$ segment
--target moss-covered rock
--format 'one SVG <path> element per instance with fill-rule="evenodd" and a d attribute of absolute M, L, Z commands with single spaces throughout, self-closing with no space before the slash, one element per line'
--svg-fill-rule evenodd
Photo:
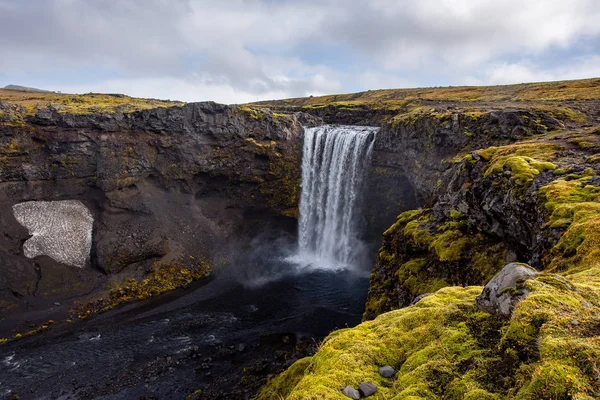
<path fill-rule="evenodd" d="M 460 284 L 484 284 L 505 264 L 507 248 L 504 244 L 479 232 L 469 225 L 463 214 L 455 210 L 450 218 L 438 220 L 430 209 L 408 211 L 400 215 L 395 223 L 384 233 L 382 246 L 376 258 L 376 264 L 371 274 L 371 283 L 365 313 L 365 319 L 371 319 L 383 312 L 396 308 L 409 305 L 414 298 L 422 294 L 433 292 L 445 286 Z"/>
<path fill-rule="evenodd" d="M 539 278 L 525 283 L 530 295 L 517 306 L 511 320 L 498 319 L 477 309 L 474 298 L 482 292 L 482 287 L 448 287 L 422 299 L 413 306 L 383 314 L 354 328 L 335 331 L 322 343 L 318 352 L 310 359 L 303 359 L 298 366 L 274 379 L 261 392 L 263 396 L 268 393 L 274 398 L 297 399 L 315 398 L 324 399 L 343 399 L 337 388 L 349 385 L 355 386 L 364 381 L 373 381 L 379 388 L 373 399 L 518 399 L 597 398 L 600 394 L 599 377 L 596 361 L 600 353 L 600 341 L 596 340 L 600 333 L 597 315 L 600 310 L 600 269 L 595 268 L 584 274 L 572 275 L 568 281 L 551 274 L 541 274 Z M 391 364 L 397 371 L 394 382 L 383 378 L 378 373 L 378 367 Z"/>
<path fill-rule="evenodd" d="M 372 274 L 365 319 L 373 319 L 353 328 L 332 332 L 309 362 L 303 359 L 301 379 L 296 368 L 292 387 L 281 391 L 271 384 L 262 391 L 290 399 L 313 398 L 343 399 L 338 387 L 372 381 L 379 386 L 375 399 L 600 399 L 600 370 L 596 361 L 600 355 L 600 218 L 600 182 L 594 156 L 599 153 L 600 145 L 595 128 L 559 131 L 505 145 L 499 145 L 463 154 L 441 175 L 432 207 L 403 212 L 385 233 Z M 509 319 L 492 316 L 477 309 L 474 299 L 482 293 L 482 287 L 467 286 L 485 284 L 506 262 L 527 261 L 540 270 L 535 279 L 520 280 L 503 293 L 519 296 Z M 381 365 L 391 365 L 398 371 L 393 382 L 380 377 L 377 371 Z M 417 296 L 432 291 L 413 305 L 409 305 Z"/>

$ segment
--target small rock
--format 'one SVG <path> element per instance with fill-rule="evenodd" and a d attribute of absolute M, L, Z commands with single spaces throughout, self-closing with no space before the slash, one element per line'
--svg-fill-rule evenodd
<path fill-rule="evenodd" d="M 510 317 L 514 308 L 521 300 L 527 296 L 528 291 L 522 287 L 523 282 L 536 277 L 537 272 L 532 268 L 526 264 L 516 263 L 510 263 L 505 266 L 487 283 L 482 292 L 476 299 L 476 304 L 479 309 L 494 315 L 501 316 L 506 318 Z"/>
<path fill-rule="evenodd" d="M 346 396 L 354 400 L 359 400 L 361 397 L 360 392 L 355 389 L 349 386 L 345 386 L 347 387 L 342 388 L 341 392 Z"/>
<path fill-rule="evenodd" d="M 242 343 L 238 345 L 237 348 L 237 349 L 239 352 L 243 352 L 245 349 L 245 345 Z"/>
<path fill-rule="evenodd" d="M 377 387 L 374 383 L 370 382 L 365 382 L 359 385 L 359 392 L 362 398 L 363 397 L 367 397 L 372 395 L 377 391 Z"/>
<path fill-rule="evenodd" d="M 592 307 L 589 303 L 585 301 L 581 301 L 582 306 L 586 308 L 592 308 Z"/>
<path fill-rule="evenodd" d="M 387 365 L 388 366 L 380 367 L 379 370 L 379 374 L 384 377 L 387 378 L 391 378 L 394 376 L 395 372 L 395 371 L 391 366 Z"/>
<path fill-rule="evenodd" d="M 414 298 L 410 304 L 410 306 L 414 305 L 418 302 L 425 297 L 429 296 L 432 293 L 424 293 Z"/>
<path fill-rule="evenodd" d="M 577 326 L 580 324 L 577 320 L 572 320 L 571 323 L 572 325 Z"/>
<path fill-rule="evenodd" d="M 53 302 L 54 306 L 59 306 L 62 304 L 59 302 L 54 302 L 54 304 Z"/>

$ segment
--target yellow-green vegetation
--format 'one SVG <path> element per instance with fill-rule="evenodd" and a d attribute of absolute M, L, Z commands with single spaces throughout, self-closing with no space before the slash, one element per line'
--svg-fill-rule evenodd
<path fill-rule="evenodd" d="M 12 340 L 15 341 L 23 339 L 23 338 L 35 335 L 47 330 L 50 329 L 50 325 L 54 324 L 55 320 L 49 320 L 45 322 L 34 328 L 24 332 L 17 330 L 15 334 L 13 335 Z M 9 339 L 0 339 L 0 344 L 6 343 Z"/>
<path fill-rule="evenodd" d="M 13 155 L 21 153 L 23 149 L 21 145 L 17 139 L 13 137 L 9 141 L 5 143 L 0 145 L 0 154 L 7 155 Z"/>
<path fill-rule="evenodd" d="M 312 361 L 312 357 L 306 357 L 298 360 L 284 372 L 270 380 L 268 385 L 264 386 L 257 396 L 257 399 L 271 399 L 278 398 L 274 396 L 287 397 L 304 376 L 306 370 L 310 365 Z"/>
<path fill-rule="evenodd" d="M 431 209 L 420 209 L 403 212 L 394 224 L 384 232 L 383 244 L 377 255 L 375 267 L 371 273 L 371 284 L 365 310 L 365 318 L 370 319 L 386 311 L 406 305 L 415 297 L 425 293 L 430 293 L 450 285 L 471 283 L 484 284 L 503 266 L 506 255 L 506 245 L 471 229 L 466 222 L 463 214 L 456 210 L 450 211 L 450 219 L 444 222 L 435 221 Z"/>
<path fill-rule="evenodd" d="M 282 108 L 299 107 L 306 109 L 312 109 L 326 107 L 335 107 L 339 109 L 364 107 L 389 110 L 412 109 L 428 101 L 464 102 L 468 103 L 485 102 L 501 102 L 504 107 L 517 103 L 520 108 L 536 108 L 549 113 L 558 118 L 581 120 L 580 113 L 569 108 L 560 106 L 554 107 L 547 104 L 535 104 L 540 102 L 574 100 L 587 100 L 600 99 L 600 78 L 591 79 L 555 82 L 535 83 L 501 86 L 419 88 L 415 89 L 395 89 L 373 90 L 358 93 L 296 98 L 277 101 L 268 101 L 253 103 L 258 106 Z M 476 111 L 468 110 L 477 117 Z"/>
<path fill-rule="evenodd" d="M 548 160 L 553 159 L 558 151 L 562 149 L 561 145 L 535 142 L 523 142 L 513 145 L 509 145 L 501 147 L 491 147 L 487 149 L 479 151 L 478 155 L 489 162 L 483 173 L 484 177 L 505 171 L 510 171 L 511 175 L 510 180 L 521 189 L 525 189 L 529 187 L 535 177 L 544 171 L 550 170 L 554 170 L 558 167 Z"/>
<path fill-rule="evenodd" d="M 546 255 L 547 268 L 551 270 L 562 271 L 568 270 L 572 272 L 583 270 L 600 263 L 600 187 L 591 184 L 590 182 L 594 177 L 594 172 L 588 169 L 579 176 L 573 175 L 557 179 L 546 186 L 540 189 L 540 196 L 545 203 L 544 205 L 549 217 L 546 227 L 548 229 L 564 229 L 564 232 L 556 244 Z"/>
<path fill-rule="evenodd" d="M 275 398 L 294 399 L 345 399 L 338 388 L 348 385 L 356 387 L 364 381 L 372 381 L 379 387 L 372 399 L 498 399 L 591 399 L 600 397 L 600 370 L 597 364 L 600 353 L 600 308 L 600 269 L 573 275 L 568 280 L 551 274 L 541 274 L 539 278 L 525 284 L 531 294 L 518 305 L 510 321 L 499 319 L 478 310 L 473 302 L 483 287 L 446 287 L 422 299 L 416 305 L 382 314 L 373 321 L 364 322 L 356 327 L 333 332 L 325 340 L 312 358 L 302 360 L 281 375 L 271 380 L 260 393 L 259 399 Z M 393 379 L 384 379 L 378 373 L 378 366 L 390 365 L 398 371 Z"/>
<path fill-rule="evenodd" d="M 262 119 L 264 117 L 265 113 L 261 110 L 257 108 L 246 106 L 241 106 L 240 105 L 239 110 L 249 118 L 251 119 L 258 120 Z"/>
<path fill-rule="evenodd" d="M 545 113 L 550 115 L 557 119 L 565 121 L 569 121 L 581 123 L 585 122 L 587 120 L 587 116 L 581 112 L 568 107 L 564 107 L 556 106 L 558 107 L 540 106 L 536 106 L 532 110 Z"/>
<path fill-rule="evenodd" d="M 297 148 L 281 148 L 280 146 L 290 146 L 289 142 L 281 144 L 276 141 L 266 141 L 260 142 L 252 138 L 247 138 L 246 141 L 252 147 L 251 151 L 258 155 L 262 156 L 268 161 L 269 171 L 266 177 L 259 182 L 259 190 L 264 197 L 269 207 L 275 211 L 280 212 L 284 215 L 293 218 L 298 218 L 298 207 L 300 192 L 300 178 L 301 176 L 299 155 L 301 151 Z"/>
<path fill-rule="evenodd" d="M 161 107 L 180 106 L 186 103 L 175 101 L 168 101 L 153 99 L 143 99 L 117 94 L 106 94 L 92 93 L 79 95 L 77 94 L 65 94 L 50 92 L 36 92 L 12 90 L 0 89 L 0 101 L 7 101 L 24 107 L 26 115 L 34 115 L 37 110 L 44 108 L 51 104 L 57 106 L 60 112 L 69 113 L 85 114 L 101 112 L 114 112 L 118 110 L 124 113 L 140 110 Z"/>
<path fill-rule="evenodd" d="M 187 396 L 186 395 L 186 400 L 197 400 L 201 398 L 202 390 L 196 390 L 191 394 Z"/>
<path fill-rule="evenodd" d="M 1 345 L 8 342 L 8 339 L 6 338 L 0 338 L 0 345 Z"/>
<path fill-rule="evenodd" d="M 157 263 L 153 266 L 153 270 L 143 280 L 139 281 L 133 278 L 127 280 L 124 284 L 110 290 L 107 298 L 103 298 L 75 308 L 75 311 L 79 318 L 84 319 L 97 312 L 101 312 L 106 311 L 128 301 L 145 299 L 154 296 L 182 287 L 191 283 L 196 280 L 208 277 L 211 271 L 209 263 L 202 259 L 192 259 L 195 261 L 191 265 L 186 267 L 176 264 L 169 264 L 165 265 Z"/>

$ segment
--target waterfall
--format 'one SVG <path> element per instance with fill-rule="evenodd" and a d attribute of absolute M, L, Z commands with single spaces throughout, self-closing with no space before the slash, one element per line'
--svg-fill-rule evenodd
<path fill-rule="evenodd" d="M 302 187 L 300 203 L 299 232 L 299 258 L 313 260 L 322 266 L 337 268 L 344 268 L 352 265 L 360 248 L 360 242 L 357 236 L 357 220 L 361 189 L 373 145 L 375 134 L 379 128 L 371 127 L 326 125 L 318 127 L 305 129 L 302 165 Z"/>

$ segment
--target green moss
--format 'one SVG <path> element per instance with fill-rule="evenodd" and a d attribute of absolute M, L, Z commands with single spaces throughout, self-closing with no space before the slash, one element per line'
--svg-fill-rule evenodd
<path fill-rule="evenodd" d="M 449 230 L 438 235 L 431 243 L 431 249 L 435 251 L 440 261 L 445 262 L 452 262 L 459 261 L 468 245 L 469 241 L 460 231 L 454 230 Z"/>
<path fill-rule="evenodd" d="M 537 279 L 524 283 L 530 294 L 516 308 L 510 320 L 497 319 L 478 310 L 474 304 L 475 297 L 481 293 L 482 287 L 446 287 L 423 299 L 413 306 L 383 314 L 374 320 L 363 323 L 354 328 L 334 332 L 325 340 L 300 379 L 293 373 L 293 389 L 281 399 L 343 399 L 338 388 L 348 385 L 356 386 L 363 381 L 371 381 L 379 386 L 374 399 L 533 399 L 590 399 L 600 397 L 600 377 L 597 362 L 600 352 L 598 308 L 600 304 L 600 268 L 594 268 L 570 276 L 569 280 L 552 274 L 542 273 Z M 380 377 L 376 369 L 383 365 L 390 365 L 398 371 L 393 382 Z"/>
<path fill-rule="evenodd" d="M 432 209 L 408 211 L 400 215 L 395 224 L 384 233 L 384 240 L 376 261 L 376 265 L 371 274 L 371 283 L 365 313 L 365 319 L 371 319 L 385 311 L 410 303 L 413 298 L 424 293 L 429 293 L 446 286 L 457 284 L 481 284 L 486 282 L 503 266 L 506 255 L 506 246 L 481 234 L 472 231 L 464 215 L 455 210 L 450 212 L 450 219 L 445 221 L 434 220 Z"/>
<path fill-rule="evenodd" d="M 111 289 L 107 298 L 103 298 L 96 301 L 75 307 L 75 311 L 79 318 L 84 319 L 89 317 L 94 313 L 106 311 L 128 301 L 145 299 L 154 296 L 185 286 L 196 280 L 208 277 L 211 271 L 209 263 L 203 259 L 190 256 L 190 260 L 187 266 L 172 264 L 163 265 L 156 263 L 152 271 L 148 274 L 146 278 L 140 281 L 132 278 L 120 285 Z"/>
<path fill-rule="evenodd" d="M 239 109 L 244 115 L 250 119 L 257 120 L 263 119 L 265 114 L 262 110 L 253 107 L 245 106 L 240 106 Z"/>
<path fill-rule="evenodd" d="M 115 94 L 106 94 L 92 93 L 79 95 L 75 94 L 65 94 L 50 92 L 27 92 L 12 90 L 4 90 L 0 89 L 0 100 L 4 100 L 22 106 L 21 111 L 12 115 L 12 123 L 17 125 L 24 124 L 26 119 L 32 117 L 39 110 L 47 108 L 51 104 L 57 108 L 59 113 L 80 114 L 103 113 L 114 113 L 118 112 L 129 113 L 140 110 L 164 107 L 181 106 L 186 103 L 176 101 L 135 98 L 123 95 Z"/>
<path fill-rule="evenodd" d="M 484 112 L 478 111 L 471 111 L 469 112 L 465 112 L 464 115 L 471 121 L 475 122 L 479 120 L 485 116 L 486 115 L 488 115 Z"/>
<path fill-rule="evenodd" d="M 430 217 L 429 215 L 421 214 L 419 218 L 406 223 L 404 229 L 404 236 L 409 243 L 416 248 L 426 248 L 430 243 L 432 239 L 431 235 L 425 224 L 429 221 Z"/>
<path fill-rule="evenodd" d="M 553 171 L 553 175 L 556 176 L 564 175 L 570 172 L 570 170 L 568 169 L 558 168 Z"/>
<path fill-rule="evenodd" d="M 545 161 L 539 161 L 533 158 L 524 156 L 504 156 L 494 160 L 484 173 L 484 177 L 506 170 L 511 171 L 511 181 L 520 186 L 530 186 L 535 176 L 544 171 L 549 170 L 554 170 L 557 168 L 555 164 Z"/>
<path fill-rule="evenodd" d="M 306 357 L 296 361 L 294 364 L 281 374 L 271 378 L 258 394 L 256 398 L 258 400 L 267 400 L 287 397 L 292 392 L 294 388 L 303 377 L 306 371 L 309 367 L 313 357 Z"/>
<path fill-rule="evenodd" d="M 396 273 L 399 285 L 403 288 L 407 289 L 413 296 L 417 296 L 421 294 L 434 292 L 441 288 L 449 285 L 444 279 L 438 278 L 434 278 L 432 279 L 426 267 L 428 263 L 427 258 L 416 258 L 402 264 Z"/>
<path fill-rule="evenodd" d="M 600 259 L 600 187 L 588 184 L 590 179 L 589 173 L 585 173 L 577 179 L 568 179 L 564 178 L 558 179 L 540 189 L 539 194 L 549 215 L 548 222 L 543 226 L 547 229 L 561 229 L 565 230 L 558 241 L 549 252 L 546 259 L 548 269 L 558 271 L 569 270 L 574 271 L 597 264 Z"/>
<path fill-rule="evenodd" d="M 453 209 L 449 211 L 450 218 L 451 218 L 455 220 L 459 220 L 464 218 L 464 214 L 459 211 Z"/>
<path fill-rule="evenodd" d="M 462 102 L 470 105 L 478 101 L 482 102 L 497 101 L 519 101 L 521 105 L 535 111 L 549 113 L 559 119 L 582 121 L 580 113 L 567 107 L 550 106 L 545 101 L 575 100 L 596 99 L 600 98 L 600 86 L 598 78 L 586 80 L 538 83 L 503 86 L 473 87 L 452 87 L 401 89 L 371 90 L 359 93 L 321 96 L 313 96 L 301 98 L 259 102 L 253 105 L 275 109 L 303 109 L 308 110 L 328 107 L 335 108 L 365 108 L 381 110 L 398 111 L 412 108 L 416 105 L 427 111 L 431 110 L 431 106 L 422 105 L 426 101 L 443 101 Z M 477 120 L 484 116 L 478 111 L 480 107 L 471 107 L 470 111 L 464 114 L 466 119 Z"/>

